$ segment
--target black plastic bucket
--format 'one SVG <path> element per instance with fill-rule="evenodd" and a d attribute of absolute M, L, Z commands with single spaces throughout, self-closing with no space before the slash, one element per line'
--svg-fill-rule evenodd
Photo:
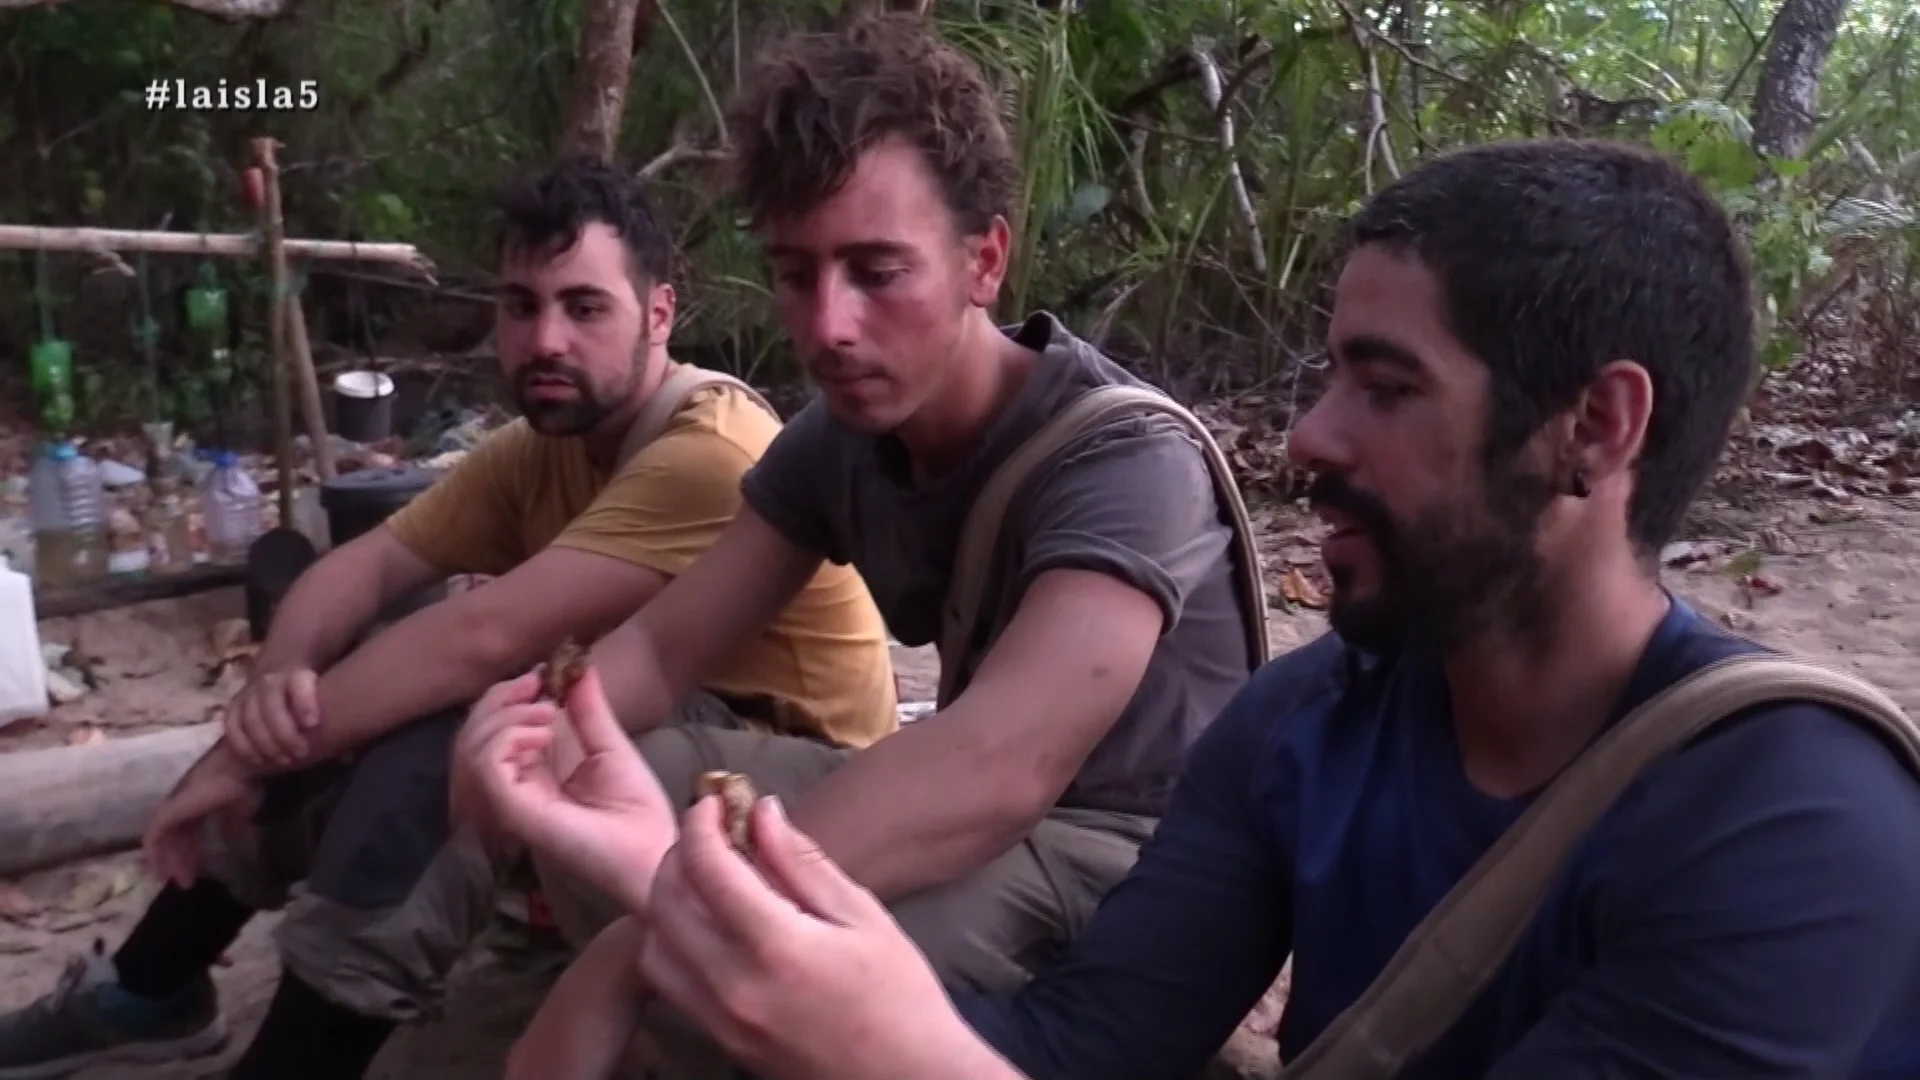
<path fill-rule="evenodd" d="M 320 504 L 327 514 L 332 545 L 337 548 L 372 530 L 426 489 L 440 476 L 440 471 L 409 465 L 351 471 L 321 486 Z M 441 581 L 401 598 L 381 613 L 381 621 L 391 621 L 445 597 L 447 586 Z"/>
<path fill-rule="evenodd" d="M 395 381 L 385 374 L 364 370 L 344 372 L 333 381 L 335 431 L 343 438 L 356 443 L 371 443 L 390 437 L 393 429 L 393 406 L 396 395 Z"/>

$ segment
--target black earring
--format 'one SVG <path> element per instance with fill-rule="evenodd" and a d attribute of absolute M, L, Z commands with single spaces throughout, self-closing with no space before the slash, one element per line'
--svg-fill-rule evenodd
<path fill-rule="evenodd" d="M 1591 495 L 1591 487 L 1584 469 L 1576 469 L 1570 479 L 1569 494 L 1576 499 L 1585 499 Z"/>

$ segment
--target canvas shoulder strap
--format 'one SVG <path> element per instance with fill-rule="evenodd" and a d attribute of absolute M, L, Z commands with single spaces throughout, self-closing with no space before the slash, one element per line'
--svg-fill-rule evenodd
<path fill-rule="evenodd" d="M 1281 1073 L 1282 1080 L 1389 1080 L 1449 1029 L 1501 967 L 1527 927 L 1548 886 L 1573 848 L 1622 792 L 1651 764 L 1743 709 L 1770 702 L 1802 701 L 1829 706 L 1876 730 L 1920 777 L 1920 727 L 1885 693 L 1865 681 L 1809 660 L 1760 653 L 1721 661 L 1666 689 L 1622 719 L 1569 766 L 1411 933 L 1371 986 Z"/>
<path fill-rule="evenodd" d="M 1256 539 L 1226 458 L 1201 420 L 1164 393 L 1140 386 L 1107 385 L 1085 392 L 1041 426 L 993 472 L 966 516 L 945 600 L 940 638 L 941 676 L 938 705 L 944 708 L 957 694 L 996 545 L 1011 501 L 1037 467 L 1083 435 L 1116 416 L 1155 412 L 1178 420 L 1202 446 L 1219 501 L 1231 517 L 1246 623 L 1247 646 L 1254 666 L 1264 663 L 1269 655 L 1266 596 L 1261 579 Z"/>
<path fill-rule="evenodd" d="M 661 434 L 691 396 L 702 389 L 718 385 L 730 386 L 742 392 L 778 421 L 778 413 L 759 393 L 746 383 L 730 375 L 689 364 L 680 364 L 673 368 L 644 406 L 629 429 L 616 460 L 616 471 Z"/>

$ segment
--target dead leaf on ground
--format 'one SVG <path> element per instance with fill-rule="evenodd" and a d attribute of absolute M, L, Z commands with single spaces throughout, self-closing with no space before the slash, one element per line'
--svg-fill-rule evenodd
<path fill-rule="evenodd" d="M 81 874 L 72 885 L 63 905 L 65 910 L 71 912 L 91 911 L 132 890 L 137 883 L 134 873 L 126 868 L 111 871 L 99 870 Z"/>
<path fill-rule="evenodd" d="M 1327 598 L 1323 590 L 1311 580 L 1297 567 L 1289 567 L 1282 580 L 1282 595 L 1290 603 L 1316 610 L 1322 609 L 1326 606 Z"/>
<path fill-rule="evenodd" d="M 12 882 L 0 882 L 0 917 L 15 922 L 22 922 L 35 916 L 39 911 L 39 905 L 21 886 Z"/>
<path fill-rule="evenodd" d="M 247 655 L 219 659 L 206 668 L 203 687 L 216 689 L 222 697 L 230 698 L 246 684 L 252 669 L 253 656 L 250 651 Z M 249 651 L 255 647 L 248 646 Z"/>
<path fill-rule="evenodd" d="M 106 918 L 111 913 L 101 907 L 86 911 L 69 911 L 56 914 L 45 922 L 44 929 L 55 934 L 64 934 L 94 925 Z"/>
<path fill-rule="evenodd" d="M 246 618 L 229 618 L 216 623 L 210 630 L 209 637 L 212 653 L 217 657 L 225 657 L 251 644 L 250 628 Z"/>
<path fill-rule="evenodd" d="M 1737 580 L 1744 578 L 1757 572 L 1761 565 L 1761 555 L 1757 549 L 1749 549 L 1731 558 L 1724 567 L 1726 573 Z"/>

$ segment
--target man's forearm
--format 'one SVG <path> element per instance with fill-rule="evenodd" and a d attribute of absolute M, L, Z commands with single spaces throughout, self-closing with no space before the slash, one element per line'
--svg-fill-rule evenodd
<path fill-rule="evenodd" d="M 928 1071 L 919 1075 L 931 1080 L 937 1077 L 949 1080 L 1030 1080 L 1027 1076 L 970 1031 L 965 1031 L 945 1053 L 936 1058 L 930 1056 L 927 1062 Z"/>
<path fill-rule="evenodd" d="M 1011 848 L 1045 816 L 1047 805 L 1032 774 L 1000 762 L 977 761 L 978 750 L 960 735 L 967 729 L 965 717 L 953 716 L 947 724 L 924 720 L 861 751 L 797 801 L 792 811 L 796 826 L 819 843 L 827 855 L 854 879 L 886 901 L 962 878 Z"/>
<path fill-rule="evenodd" d="M 584 1080 L 616 1077 L 641 1023 L 651 992 L 638 975 L 637 959 L 645 936 L 640 927 L 629 918 L 616 921 L 594 938 L 561 976 L 511 1052 L 506 1072 L 507 1080 L 529 1080 L 557 1076 Z"/>
<path fill-rule="evenodd" d="M 426 607 L 370 639 L 320 676 L 317 691 L 322 724 L 303 733 L 311 747 L 305 760 L 292 768 L 345 753 L 408 722 L 449 707 L 465 706 L 495 683 L 523 671 L 537 661 L 537 656 L 506 655 L 484 624 L 485 616 L 470 612 L 464 595 Z"/>
<path fill-rule="evenodd" d="M 598 674 L 610 708 L 622 727 L 635 734 L 650 730 L 666 722 L 677 700 L 691 685 L 685 674 L 677 678 L 664 669 L 652 632 L 641 618 L 629 620 L 602 637 L 593 647 L 589 661 Z"/>
<path fill-rule="evenodd" d="M 324 668 L 346 652 L 355 638 L 376 617 L 385 598 L 347 563 L 323 561 L 301 576 L 276 608 L 268 634 L 259 651 L 255 666 L 264 671 Z"/>

